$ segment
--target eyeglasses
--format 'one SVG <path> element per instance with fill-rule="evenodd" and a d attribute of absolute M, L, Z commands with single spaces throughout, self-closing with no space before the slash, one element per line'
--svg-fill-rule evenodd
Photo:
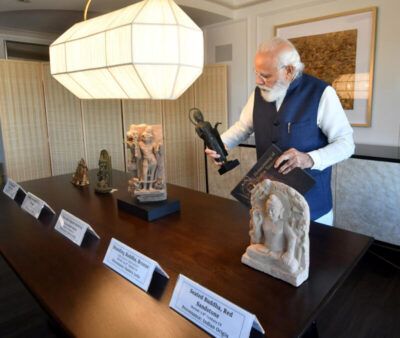
<path fill-rule="evenodd" d="M 268 75 L 266 76 L 261 74 L 260 72 L 254 71 L 255 75 L 263 81 L 263 83 L 266 83 L 271 76 L 272 75 Z"/>
<path fill-rule="evenodd" d="M 270 79 L 272 75 L 268 74 L 270 75 L 264 75 L 259 72 L 255 70 L 254 71 L 255 75 L 263 81 L 263 83 L 265 83 Z M 282 69 L 287 67 L 286 64 L 285 66 L 281 66 L 278 70 L 279 71 Z"/>

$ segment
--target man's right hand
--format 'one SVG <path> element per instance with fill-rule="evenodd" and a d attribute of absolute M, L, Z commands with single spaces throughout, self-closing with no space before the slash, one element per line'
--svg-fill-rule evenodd
<path fill-rule="evenodd" d="M 206 155 L 211 158 L 216 165 L 220 166 L 223 164 L 220 162 L 216 161 L 216 160 L 221 157 L 220 156 L 217 152 L 208 148 L 206 148 L 205 151 Z"/>

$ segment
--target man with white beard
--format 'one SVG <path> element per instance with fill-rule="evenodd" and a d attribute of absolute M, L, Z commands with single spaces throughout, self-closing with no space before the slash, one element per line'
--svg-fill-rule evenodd
<path fill-rule="evenodd" d="M 271 144 L 275 144 L 285 152 L 276 160 L 275 165 L 281 173 L 286 174 L 296 167 L 304 169 L 317 181 L 313 188 L 304 195 L 310 207 L 311 220 L 328 225 L 333 225 L 333 220 L 331 184 L 331 166 L 351 156 L 354 151 L 353 131 L 350 125 L 334 89 L 326 83 L 314 77 L 302 73 L 304 66 L 296 49 L 288 40 L 276 37 L 269 41 L 260 45 L 257 51 L 254 63 L 257 86 L 242 111 L 239 120 L 221 136 L 227 150 L 231 149 L 246 139 L 254 132 L 258 160 Z M 219 155 L 210 149 L 206 149 L 206 154 L 215 160 Z"/>

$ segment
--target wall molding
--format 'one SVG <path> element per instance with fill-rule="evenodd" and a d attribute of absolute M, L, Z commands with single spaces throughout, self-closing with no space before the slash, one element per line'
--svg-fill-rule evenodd
<path fill-rule="evenodd" d="M 18 29 L 2 26 L 0 26 L 0 38 L 6 39 L 10 37 L 14 37 L 23 39 L 27 39 L 27 42 L 31 42 L 28 39 L 34 39 L 52 42 L 59 36 L 59 34 L 33 31 Z"/>

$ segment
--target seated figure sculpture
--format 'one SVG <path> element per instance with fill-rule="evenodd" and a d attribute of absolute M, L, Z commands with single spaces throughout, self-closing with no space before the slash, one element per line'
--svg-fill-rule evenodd
<path fill-rule="evenodd" d="M 309 264 L 309 237 L 308 237 L 310 218 L 308 205 L 303 196 L 294 189 L 282 183 L 265 179 L 254 187 L 251 193 L 250 229 L 249 233 L 251 244 L 241 258 L 243 263 L 287 282 L 295 286 L 299 286 L 308 278 Z"/>
<path fill-rule="evenodd" d="M 164 160 L 162 140 L 162 130 L 161 125 L 148 125 L 144 124 L 136 125 L 132 124 L 127 134 L 127 146 L 131 152 L 131 157 L 128 163 L 128 169 L 133 175 L 128 184 L 128 191 L 135 196 L 136 196 L 139 202 L 148 202 L 161 201 L 167 198 L 164 169 Z"/>
<path fill-rule="evenodd" d="M 72 178 L 71 183 L 75 185 L 76 186 L 82 186 L 89 185 L 88 168 L 84 159 L 82 157 L 81 159 L 78 163 L 78 165 L 74 174 Z"/>

